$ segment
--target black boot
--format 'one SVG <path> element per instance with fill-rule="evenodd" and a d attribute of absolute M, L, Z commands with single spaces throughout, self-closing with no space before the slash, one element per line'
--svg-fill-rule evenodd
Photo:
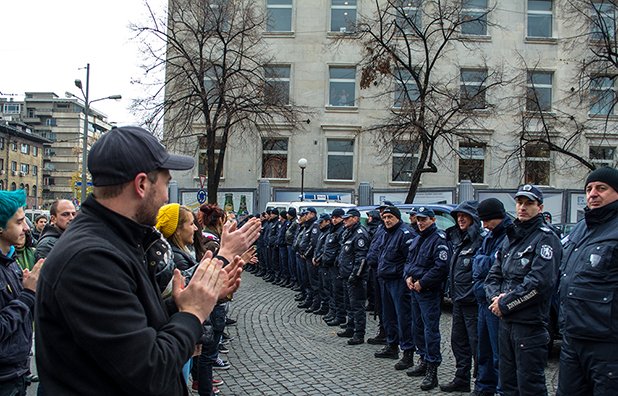
<path fill-rule="evenodd" d="M 352 338 L 354 334 L 354 331 L 351 329 L 345 329 L 345 330 L 337 332 L 337 336 L 339 337 L 346 338 Z"/>
<path fill-rule="evenodd" d="M 437 369 L 438 365 L 434 363 L 428 363 L 427 366 L 426 374 L 420 386 L 420 389 L 425 391 L 430 390 L 438 386 Z"/>
<path fill-rule="evenodd" d="M 399 359 L 398 345 L 396 344 L 385 345 L 382 349 L 374 353 L 374 357 L 378 358 Z"/>
<path fill-rule="evenodd" d="M 421 377 L 425 376 L 427 368 L 427 365 L 424 359 L 420 358 L 417 366 L 410 369 L 406 371 L 406 374 L 411 377 Z"/>
<path fill-rule="evenodd" d="M 440 387 L 441 391 L 446 392 L 470 392 L 470 383 L 466 383 L 456 378 L 451 381 L 445 384 L 441 384 Z"/>
<path fill-rule="evenodd" d="M 377 334 L 373 338 L 369 338 L 367 339 L 367 343 L 373 345 L 386 345 L 386 336 L 384 328 L 380 326 Z"/>
<path fill-rule="evenodd" d="M 414 349 L 403 350 L 403 355 L 402 359 L 398 362 L 394 366 L 396 370 L 402 370 L 407 369 L 414 366 Z"/>

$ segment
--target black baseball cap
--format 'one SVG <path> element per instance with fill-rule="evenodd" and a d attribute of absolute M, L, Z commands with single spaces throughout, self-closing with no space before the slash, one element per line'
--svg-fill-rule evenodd
<path fill-rule="evenodd" d="M 541 191 L 536 187 L 530 184 L 526 184 L 521 186 L 520 186 L 517 192 L 514 197 L 515 198 L 522 196 L 529 198 L 531 200 L 535 200 L 542 204 L 543 202 L 543 195 Z"/>
<path fill-rule="evenodd" d="M 349 209 L 345 215 L 341 217 L 344 219 L 348 218 L 353 216 L 360 217 L 360 213 L 357 209 L 351 208 L 353 209 Z"/>
<path fill-rule="evenodd" d="M 327 213 L 323 213 L 319 216 L 319 220 L 322 221 L 326 221 L 331 219 L 331 216 Z"/>
<path fill-rule="evenodd" d="M 138 174 L 142 172 L 147 173 L 158 169 L 177 170 L 187 170 L 193 168 L 195 162 L 192 157 L 168 153 L 164 146 L 149 132 L 143 128 L 131 126 L 110 129 L 91 148 L 88 158 L 88 168 L 92 176 L 93 186 L 107 186 L 123 184 L 132 180 Z"/>
<path fill-rule="evenodd" d="M 416 216 L 419 217 L 427 217 L 434 218 L 436 217 L 435 213 L 431 208 L 423 207 L 419 207 L 416 211 Z"/>
<path fill-rule="evenodd" d="M 341 217 L 345 215 L 345 211 L 344 210 L 340 208 L 337 208 L 333 210 L 331 214 L 331 217 Z"/>

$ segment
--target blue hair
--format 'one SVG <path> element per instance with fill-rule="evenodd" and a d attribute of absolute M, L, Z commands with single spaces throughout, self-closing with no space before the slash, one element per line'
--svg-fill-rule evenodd
<path fill-rule="evenodd" d="M 26 205 L 26 195 L 24 190 L 6 191 L 0 189 L 0 227 L 5 228 L 8 222 L 14 215 L 18 210 Z"/>

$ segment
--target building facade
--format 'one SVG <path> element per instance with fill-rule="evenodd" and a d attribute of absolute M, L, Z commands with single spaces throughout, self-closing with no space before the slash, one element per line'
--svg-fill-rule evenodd
<path fill-rule="evenodd" d="M 612 126 L 618 118 L 613 116 L 614 108 L 608 104 L 615 96 L 615 81 L 601 75 L 577 104 L 567 100 L 574 88 L 581 59 L 586 58 L 587 48 L 571 45 L 581 26 L 564 13 L 561 0 L 519 0 L 507 2 L 494 0 L 470 0 L 462 11 L 471 15 L 485 15 L 485 20 L 459 31 L 462 37 L 437 65 L 439 74 L 463 92 L 473 90 L 495 70 L 503 70 L 506 83 L 489 90 L 483 98 L 484 105 L 475 110 L 475 127 L 463 129 L 438 144 L 436 153 L 438 172 L 422 175 L 419 196 L 455 197 L 462 180 L 471 180 L 479 198 L 502 191 L 509 193 L 523 183 L 532 183 L 559 197 L 550 205 L 555 218 L 573 222 L 582 206 L 579 192 L 588 169 L 572 158 L 547 149 L 546 145 L 530 143 L 520 147 L 522 128 L 530 135 L 547 133 L 559 141 L 570 127 L 542 124 L 541 117 L 532 116 L 523 121 L 528 114 L 540 112 L 557 119 L 566 114 L 586 124 L 578 138 L 568 146 L 569 150 L 594 164 L 615 166 L 618 137 Z M 263 0 L 257 3 L 268 19 L 261 36 L 276 60 L 278 84 L 288 90 L 290 101 L 310 110 L 311 115 L 300 125 L 282 125 L 277 131 L 251 141 L 231 140 L 227 147 L 221 190 L 258 189 L 259 182 L 267 179 L 272 189 L 271 200 L 280 201 L 282 196 L 299 195 L 302 173 L 296 162 L 301 158 L 308 160 L 304 175 L 304 191 L 352 193 L 352 202 L 358 201 L 359 185 L 366 184 L 372 188 L 372 204 L 385 197 L 402 202 L 409 185 L 410 169 L 416 165 L 413 142 L 392 142 L 388 145 L 380 144 L 370 129 L 401 104 L 396 89 L 390 99 L 378 94 L 379 87 L 360 89 L 361 44 L 354 38 L 356 21 L 375 12 L 375 0 Z M 200 165 L 191 171 L 177 174 L 178 186 L 199 189 L 204 149 L 195 156 Z M 420 25 L 429 14 L 421 0 L 402 1 L 403 9 L 418 16 Z M 537 99 L 534 104 L 527 100 L 531 94 Z"/>

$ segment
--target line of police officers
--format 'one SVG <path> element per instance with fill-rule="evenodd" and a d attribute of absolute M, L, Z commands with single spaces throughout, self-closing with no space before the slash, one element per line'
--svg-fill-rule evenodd
<path fill-rule="evenodd" d="M 618 170 L 603 167 L 589 174 L 585 186 L 587 205 L 584 218 L 561 244 L 557 230 L 543 219 L 543 194 L 536 186 L 522 185 L 515 195 L 516 220 L 512 220 L 499 200 L 491 197 L 479 203 L 472 201 L 461 203 L 451 213 L 457 224 L 444 231 L 437 229 L 435 212 L 425 206 L 410 214 L 411 224 L 404 223 L 398 208 L 390 205 L 379 206 L 381 223 L 371 236 L 361 223 L 359 210 L 335 210 L 318 218 L 316 210 L 310 207 L 297 218 L 293 208 L 281 215 L 275 209 L 265 218 L 260 244 L 260 267 L 255 272 L 266 280 L 298 291 L 299 308 L 324 316 L 326 324 L 344 328 L 336 335 L 349 338 L 348 345 L 364 344 L 366 314 L 367 282 L 376 282 L 376 305 L 384 335 L 367 341 L 386 345 L 374 354 L 378 358 L 399 359 L 399 350 L 404 354 L 394 367 L 414 377 L 424 377 L 419 388 L 429 390 L 438 386 L 437 370 L 442 360 L 440 349 L 440 305 L 445 285 L 453 304 L 451 343 L 456 369 L 452 380 L 439 386 L 443 392 L 469 392 L 473 395 L 547 395 L 544 369 L 546 365 L 550 338 L 548 329 L 551 300 L 559 298 L 560 326 L 563 335 L 558 395 L 618 395 L 618 258 Z M 418 365 L 414 365 L 414 352 L 419 355 Z M 476 379 L 471 389 L 471 376 Z"/>

